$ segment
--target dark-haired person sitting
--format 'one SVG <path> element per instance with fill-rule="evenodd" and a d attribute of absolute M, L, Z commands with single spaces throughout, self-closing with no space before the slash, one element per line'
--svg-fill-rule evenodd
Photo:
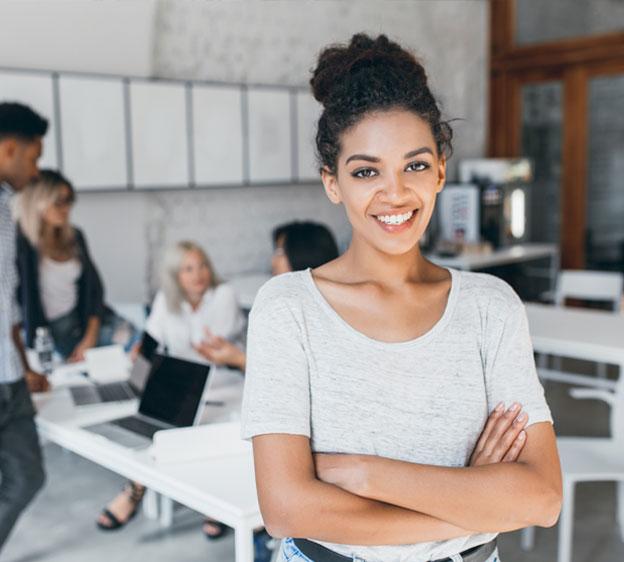
<path fill-rule="evenodd" d="M 75 192 L 69 180 L 55 170 L 42 170 L 38 179 L 24 189 L 17 198 L 15 210 L 19 225 L 18 240 L 18 263 L 20 278 L 20 299 L 23 311 L 27 346 L 33 347 L 36 329 L 41 326 L 49 327 L 57 351 L 70 362 L 83 360 L 85 351 L 93 347 L 117 343 L 129 349 L 139 336 L 132 324 L 118 316 L 104 304 L 104 291 L 100 276 L 93 262 L 83 233 L 70 223 L 70 213 L 75 200 Z"/>
<path fill-rule="evenodd" d="M 274 250 L 271 261 L 272 276 L 318 267 L 338 257 L 338 247 L 334 236 L 326 225 L 310 221 L 296 221 L 277 226 L 272 233 Z M 197 351 L 210 361 L 216 364 L 234 367 L 244 372 L 246 365 L 246 355 L 243 350 L 226 339 L 207 333 L 206 339 L 196 347 Z"/>
<path fill-rule="evenodd" d="M 0 552 L 19 516 L 42 486 L 45 478 L 30 392 L 45 391 L 48 387 L 47 379 L 29 367 L 20 333 L 21 316 L 16 299 L 18 276 L 15 265 L 16 257 L 16 229 L 12 219 L 10 204 L 13 193 L 22 189 L 39 174 L 37 164 L 42 152 L 42 138 L 47 132 L 48 122 L 28 107 L 15 103 L 0 103 Z"/>

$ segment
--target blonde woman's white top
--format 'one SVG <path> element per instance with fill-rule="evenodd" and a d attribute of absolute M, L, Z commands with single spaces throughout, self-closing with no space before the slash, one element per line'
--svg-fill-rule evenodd
<path fill-rule="evenodd" d="M 40 259 L 39 282 L 42 304 L 45 315 L 48 320 L 55 320 L 71 312 L 77 304 L 78 294 L 77 283 L 82 273 L 82 267 L 79 259 L 72 259 L 64 261 L 57 261 L 45 256 Z"/>
<path fill-rule="evenodd" d="M 146 324 L 146 331 L 159 342 L 162 346 L 166 347 L 169 354 L 194 361 L 202 362 L 206 360 L 194 350 L 193 345 L 202 341 L 205 337 L 205 327 L 214 334 L 235 342 L 240 341 L 243 334 L 245 322 L 233 289 L 228 284 L 222 284 L 207 290 L 197 308 L 193 309 L 188 302 L 183 300 L 180 311 L 173 311 L 169 309 L 163 292 L 159 291 L 155 298 L 151 312 Z"/>

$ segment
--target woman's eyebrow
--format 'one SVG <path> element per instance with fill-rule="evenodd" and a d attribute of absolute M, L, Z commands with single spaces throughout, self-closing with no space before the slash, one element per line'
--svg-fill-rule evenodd
<path fill-rule="evenodd" d="M 346 159 L 345 165 L 354 160 L 363 160 L 369 162 L 376 163 L 380 162 L 380 158 L 374 156 L 363 154 L 355 154 Z M 433 150 L 427 146 L 412 150 L 404 155 L 404 159 L 408 159 L 423 153 L 428 153 L 433 155 Z"/>
<path fill-rule="evenodd" d="M 379 162 L 381 160 L 377 157 L 376 157 L 364 154 L 356 154 L 352 155 L 346 160 L 345 164 L 348 164 L 350 161 L 355 160 L 362 160 L 375 163 Z"/>
<path fill-rule="evenodd" d="M 404 159 L 408 159 L 423 153 L 428 153 L 432 155 L 433 157 L 433 151 L 428 147 L 423 147 L 416 149 L 409 152 L 404 155 Z"/>

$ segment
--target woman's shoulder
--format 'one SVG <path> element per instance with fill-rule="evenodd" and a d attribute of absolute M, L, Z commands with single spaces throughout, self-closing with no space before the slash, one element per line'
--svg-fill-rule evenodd
<path fill-rule="evenodd" d="M 460 289 L 462 296 L 465 300 L 474 301 L 486 308 L 490 310 L 496 310 L 500 312 L 507 312 L 512 309 L 522 305 L 522 301 L 514 290 L 507 282 L 500 278 L 490 274 L 477 272 L 457 271 L 460 281 Z"/>
<path fill-rule="evenodd" d="M 304 271 L 290 272 L 275 276 L 268 280 L 259 290 L 254 301 L 253 309 L 257 310 L 270 305 L 290 308 L 301 304 L 306 293 L 307 289 L 307 284 L 310 274 L 308 270 L 302 270 Z"/>

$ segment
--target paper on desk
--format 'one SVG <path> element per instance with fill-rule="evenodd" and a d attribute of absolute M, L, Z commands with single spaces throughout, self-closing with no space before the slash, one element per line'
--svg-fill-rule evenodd
<path fill-rule="evenodd" d="M 241 428 L 239 422 L 227 422 L 225 423 L 216 423 L 185 428 L 179 428 L 159 431 L 155 433 L 151 450 L 151 454 L 158 463 L 179 463 L 214 458 L 251 454 L 251 444 L 241 439 L 240 434 Z"/>
<path fill-rule="evenodd" d="M 103 346 L 85 351 L 86 367 L 90 378 L 98 383 L 103 384 L 127 379 L 129 374 L 130 362 L 120 345 Z"/>

